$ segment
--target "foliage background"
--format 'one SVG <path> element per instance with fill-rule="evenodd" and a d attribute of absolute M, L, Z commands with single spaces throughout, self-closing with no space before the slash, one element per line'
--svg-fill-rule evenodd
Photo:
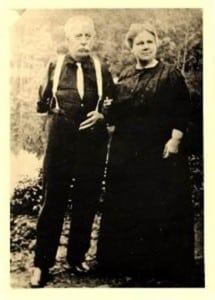
<path fill-rule="evenodd" d="M 190 91 L 191 99 L 191 115 L 189 127 L 189 160 L 193 202 L 195 214 L 195 222 L 196 258 L 202 261 L 203 257 L 203 182 L 202 135 L 203 119 L 202 104 L 203 100 L 202 81 L 202 9 L 196 9 L 73 9 L 43 10 L 19 10 L 20 18 L 11 28 L 10 42 L 11 46 L 10 64 L 11 68 L 10 76 L 11 122 L 11 158 L 12 177 L 18 175 L 12 187 L 11 208 L 11 270 L 15 277 L 14 286 L 26 286 L 26 281 L 21 280 L 15 275 L 28 271 L 35 243 L 35 222 L 42 202 L 41 191 L 41 175 L 39 171 L 44 152 L 45 138 L 43 130 L 45 119 L 45 115 L 36 114 L 36 103 L 38 99 L 38 86 L 44 75 L 47 63 L 56 53 L 65 51 L 63 26 L 68 18 L 74 15 L 82 14 L 91 16 L 94 20 L 97 32 L 97 40 L 94 50 L 96 54 L 106 60 L 114 77 L 118 75 L 123 67 L 131 63 L 133 59 L 124 43 L 125 35 L 131 23 L 148 21 L 153 23 L 157 29 L 160 42 L 158 53 L 159 59 L 176 65 L 184 75 Z M 35 171 L 31 172 L 25 165 L 34 162 Z M 66 234 L 64 229 L 62 240 L 65 247 Z"/>

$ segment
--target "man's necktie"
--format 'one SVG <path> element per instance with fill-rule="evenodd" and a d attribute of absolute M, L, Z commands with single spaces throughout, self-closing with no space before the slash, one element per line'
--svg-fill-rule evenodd
<path fill-rule="evenodd" d="M 76 63 L 77 67 L 77 89 L 81 99 L 83 99 L 84 93 L 84 79 L 83 70 L 80 62 L 78 62 Z"/>

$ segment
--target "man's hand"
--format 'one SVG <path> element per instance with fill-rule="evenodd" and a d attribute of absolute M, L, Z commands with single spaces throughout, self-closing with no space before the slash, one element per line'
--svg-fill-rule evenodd
<path fill-rule="evenodd" d="M 100 113 L 96 111 L 92 111 L 87 114 L 87 119 L 80 124 L 79 129 L 79 130 L 83 130 L 91 127 L 95 125 L 99 120 L 103 120 L 104 118 L 103 114 Z"/>

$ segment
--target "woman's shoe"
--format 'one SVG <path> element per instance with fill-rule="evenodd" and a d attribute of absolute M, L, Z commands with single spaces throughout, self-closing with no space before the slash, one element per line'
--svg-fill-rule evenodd
<path fill-rule="evenodd" d="M 86 264 L 88 263 L 83 262 L 83 263 L 73 266 L 69 269 L 70 275 L 77 275 L 81 276 L 88 275 L 90 272 L 90 267 Z"/>

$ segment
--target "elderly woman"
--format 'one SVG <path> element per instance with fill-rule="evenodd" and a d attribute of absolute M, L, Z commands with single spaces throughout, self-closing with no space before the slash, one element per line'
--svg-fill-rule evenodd
<path fill-rule="evenodd" d="M 149 24 L 132 24 L 126 37 L 127 43 L 136 60 L 135 64 L 124 69 L 120 75 L 118 82 L 118 97 L 108 108 L 110 117 L 116 126 L 111 145 L 107 179 L 107 192 L 105 202 L 98 246 L 98 261 L 102 270 L 106 272 L 121 272 L 128 274 L 160 278 L 166 280 L 172 280 L 182 285 L 189 285 L 189 281 L 193 264 L 193 225 L 192 206 L 189 187 L 189 176 L 184 143 L 188 121 L 189 111 L 189 93 L 183 77 L 179 70 L 156 59 L 156 55 L 158 43 L 156 32 Z"/>

